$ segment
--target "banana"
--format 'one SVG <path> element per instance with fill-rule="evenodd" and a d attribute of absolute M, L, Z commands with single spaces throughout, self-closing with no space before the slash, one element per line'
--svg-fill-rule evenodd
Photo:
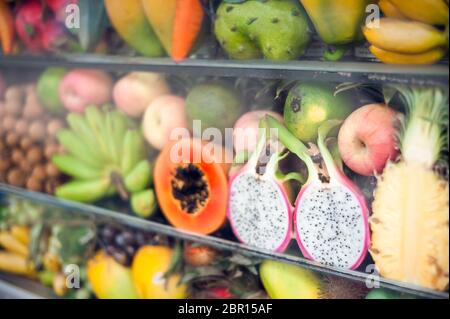
<path fill-rule="evenodd" d="M 386 17 L 396 18 L 401 19 L 407 19 L 407 17 L 390 1 L 392 0 L 380 0 L 378 4 L 381 10 Z"/>
<path fill-rule="evenodd" d="M 117 145 L 120 156 L 121 157 L 122 156 L 123 146 L 123 138 L 127 131 L 130 125 L 130 124 L 127 117 L 119 111 L 116 110 L 111 112 L 112 121 L 113 129 L 113 137 L 116 144 Z"/>
<path fill-rule="evenodd" d="M 131 206 L 134 213 L 139 216 L 143 218 L 149 218 L 156 211 L 157 205 L 156 197 L 152 189 L 148 189 L 132 194 L 131 199 Z"/>
<path fill-rule="evenodd" d="M 123 139 L 123 149 L 121 165 L 121 171 L 123 175 L 127 175 L 139 162 L 145 155 L 144 142 L 142 134 L 136 130 L 128 130 L 125 135 Z"/>
<path fill-rule="evenodd" d="M 98 108 L 94 106 L 88 106 L 85 111 L 85 115 L 90 127 L 94 133 L 101 152 L 106 159 L 105 163 L 113 163 L 111 156 L 110 151 L 107 144 L 108 137 L 105 132 L 106 132 L 104 120 L 102 114 Z"/>
<path fill-rule="evenodd" d="M 433 25 L 447 25 L 449 22 L 449 10 L 448 3 L 443 0 L 390 0 L 392 3 L 402 14 L 411 19 L 425 23 Z"/>
<path fill-rule="evenodd" d="M 128 174 L 124 179 L 124 183 L 125 187 L 129 192 L 133 193 L 138 192 L 143 190 L 151 184 L 152 180 L 152 168 L 150 164 L 147 160 L 141 160 Z"/>
<path fill-rule="evenodd" d="M 103 175 L 103 169 L 100 169 L 90 166 L 84 162 L 79 160 L 73 156 L 69 155 L 56 155 L 52 157 L 52 162 L 57 166 L 59 170 L 68 175 L 77 179 L 84 180 L 90 180 L 98 178 Z"/>
<path fill-rule="evenodd" d="M 0 251 L 0 271 L 4 271 L 20 275 L 24 275 L 32 277 L 35 275 L 35 272 L 28 260 L 27 257 L 13 253 Z"/>
<path fill-rule="evenodd" d="M 76 113 L 70 113 L 66 118 L 68 123 L 70 127 L 76 134 L 86 145 L 91 151 L 91 153 L 95 156 L 95 160 L 99 163 L 105 162 L 106 160 L 105 156 L 100 152 L 100 146 L 98 142 L 94 133 L 90 127 L 85 117 L 80 114 Z"/>
<path fill-rule="evenodd" d="M 61 186 L 57 187 L 56 192 L 57 197 L 80 202 L 87 203 L 91 203 L 96 201 L 102 198 L 107 194 L 110 189 L 111 183 L 109 177 L 107 178 L 99 179 L 95 180 L 83 181 L 77 180 L 69 182 Z"/>
<path fill-rule="evenodd" d="M 113 121 L 111 112 L 105 112 L 104 115 L 105 130 L 105 134 L 109 137 L 105 139 L 105 140 L 109 150 L 111 158 L 113 163 L 120 163 L 120 155 L 121 157 L 120 151 L 118 145 L 121 142 L 115 140 Z"/>
<path fill-rule="evenodd" d="M 97 162 L 94 155 L 83 141 L 73 132 L 69 130 L 65 129 L 60 129 L 57 134 L 57 138 L 59 142 L 64 148 L 67 151 L 80 161 L 84 162 L 90 166 L 100 168 L 101 163 Z"/>
<path fill-rule="evenodd" d="M 438 61 L 444 57 L 446 53 L 446 50 L 442 48 L 436 48 L 424 53 L 416 54 L 402 54 L 383 50 L 372 45 L 369 48 L 370 52 L 381 61 L 385 63 L 392 64 L 432 64 Z"/>
<path fill-rule="evenodd" d="M 26 245 L 25 245 L 14 237 L 13 235 L 6 231 L 1 231 L 0 234 L 0 247 L 2 247 L 8 251 L 22 256 L 27 257 L 29 253 L 29 251 Z"/>
<path fill-rule="evenodd" d="M 363 31 L 366 38 L 371 44 L 381 49 L 388 51 L 406 54 L 413 54 L 424 53 L 439 47 L 446 46 L 447 42 L 446 34 L 431 26 L 420 22 L 403 20 L 391 18 L 382 18 L 379 22 L 379 27 L 364 27 Z"/>

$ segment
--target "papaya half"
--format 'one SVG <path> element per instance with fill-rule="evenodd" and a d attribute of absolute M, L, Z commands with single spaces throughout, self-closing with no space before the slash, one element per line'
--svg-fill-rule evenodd
<path fill-rule="evenodd" d="M 148 22 L 144 13 L 141 0 L 129 0 L 125 1 L 121 0 L 105 0 L 105 7 L 110 20 L 114 28 L 127 44 L 141 54 L 148 57 L 159 57 L 165 55 L 164 49 L 151 26 Z"/>
<path fill-rule="evenodd" d="M 152 26 L 168 54 L 177 62 L 186 58 L 192 49 L 201 31 L 204 18 L 204 12 L 200 0 L 142 0 L 144 11 L 149 22 Z"/>
<path fill-rule="evenodd" d="M 184 138 L 176 142 L 170 143 L 161 152 L 156 162 L 154 172 L 155 190 L 160 208 L 167 219 L 174 227 L 201 234 L 210 234 L 222 226 L 226 218 L 227 197 L 228 191 L 226 172 L 227 166 L 223 164 L 223 160 L 218 158 L 215 152 L 210 151 L 210 147 L 203 142 L 197 139 Z"/>

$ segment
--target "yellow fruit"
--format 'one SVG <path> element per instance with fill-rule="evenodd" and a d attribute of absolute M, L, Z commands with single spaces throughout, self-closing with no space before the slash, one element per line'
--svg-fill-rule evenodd
<path fill-rule="evenodd" d="M 361 38 L 361 26 L 364 22 L 366 14 L 365 10 L 367 5 L 373 1 L 370 0 L 299 0 L 307 12 L 318 34 L 325 43 L 332 45 L 342 45 L 351 43 Z"/>
<path fill-rule="evenodd" d="M 113 258 L 109 256 L 103 251 L 99 251 L 93 258 L 88 261 L 87 266 L 87 277 L 97 298 L 102 299 L 134 299 L 138 298 L 133 282 L 130 269 L 116 262 Z"/>
<path fill-rule="evenodd" d="M 449 212 L 448 183 L 443 181 L 431 170 L 420 164 L 402 163 L 388 165 L 378 183 L 373 204 L 373 214 L 370 221 L 372 233 L 372 241 L 371 254 L 382 277 L 440 290 L 445 290 L 449 283 L 448 273 L 449 269 Z"/>
<path fill-rule="evenodd" d="M 3 231 L 4 232 L 0 232 L 0 247 L 4 248 L 10 252 L 18 254 L 27 257 L 29 253 L 28 248 L 27 246 L 26 246 L 18 240 L 11 234 L 9 232 Z"/>
<path fill-rule="evenodd" d="M 29 228 L 25 226 L 13 225 L 10 230 L 11 234 L 24 245 L 28 247 L 29 242 L 30 232 Z"/>
<path fill-rule="evenodd" d="M 443 0 L 390 0 L 397 8 L 401 12 L 406 16 L 411 19 L 434 25 L 447 25 L 449 21 L 449 8 L 447 3 Z"/>
<path fill-rule="evenodd" d="M 20 275 L 24 275 L 32 277 L 36 274 L 33 268 L 30 264 L 25 256 L 20 255 L 13 253 L 0 251 L 0 271 L 3 271 Z"/>
<path fill-rule="evenodd" d="M 447 42 L 446 34 L 431 26 L 420 22 L 403 20 L 392 18 L 383 18 L 379 20 L 379 27 L 374 27 L 370 28 L 366 26 L 362 29 L 367 40 L 373 45 L 384 50 L 398 53 L 411 54 L 423 53 L 438 47 L 446 46 Z"/>
<path fill-rule="evenodd" d="M 183 299 L 187 297 L 187 289 L 186 285 L 180 283 L 181 278 L 180 274 L 173 274 L 168 278 L 164 278 L 165 273 L 168 271 L 172 260 L 173 250 L 168 247 L 162 246 L 144 246 L 137 252 L 133 260 L 132 267 L 132 273 L 133 279 L 140 297 L 146 299 Z"/>
<path fill-rule="evenodd" d="M 393 18 L 405 19 L 407 17 L 406 16 L 402 14 L 402 12 L 397 9 L 392 3 L 390 0 L 380 0 L 378 4 L 381 10 L 384 14 L 385 16 Z"/>
<path fill-rule="evenodd" d="M 442 48 L 437 48 L 427 52 L 418 54 L 404 54 L 392 52 L 381 49 L 374 46 L 370 46 L 369 49 L 371 53 L 381 61 L 388 64 L 432 64 L 437 62 L 445 56 L 446 50 Z"/>
<path fill-rule="evenodd" d="M 262 263 L 260 267 L 260 277 L 266 291 L 271 299 L 317 299 L 321 298 L 322 290 L 322 285 L 321 281 L 317 275 L 311 271 L 290 264 L 267 260 Z"/>

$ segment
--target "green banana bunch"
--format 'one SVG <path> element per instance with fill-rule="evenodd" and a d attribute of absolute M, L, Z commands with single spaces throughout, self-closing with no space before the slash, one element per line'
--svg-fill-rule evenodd
<path fill-rule="evenodd" d="M 149 189 L 152 181 L 152 168 L 146 157 L 145 141 L 142 134 L 124 114 L 117 110 L 112 110 L 106 106 L 101 109 L 95 106 L 89 106 L 83 114 L 71 113 L 66 117 L 70 128 L 60 130 L 57 135 L 58 141 L 66 150 L 66 154 L 53 156 L 52 161 L 61 171 L 74 179 L 56 189 L 56 197 L 87 203 L 91 203 L 103 198 L 119 194 L 124 200 Z"/>

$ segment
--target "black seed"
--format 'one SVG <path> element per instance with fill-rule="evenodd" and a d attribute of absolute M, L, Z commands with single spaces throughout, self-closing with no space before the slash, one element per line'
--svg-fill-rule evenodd
<path fill-rule="evenodd" d="M 226 9 L 227 14 L 228 13 L 232 11 L 234 8 L 233 6 L 227 6 Z"/>
<path fill-rule="evenodd" d="M 247 24 L 248 25 L 250 25 L 259 19 L 256 17 L 252 17 L 248 19 Z"/>

